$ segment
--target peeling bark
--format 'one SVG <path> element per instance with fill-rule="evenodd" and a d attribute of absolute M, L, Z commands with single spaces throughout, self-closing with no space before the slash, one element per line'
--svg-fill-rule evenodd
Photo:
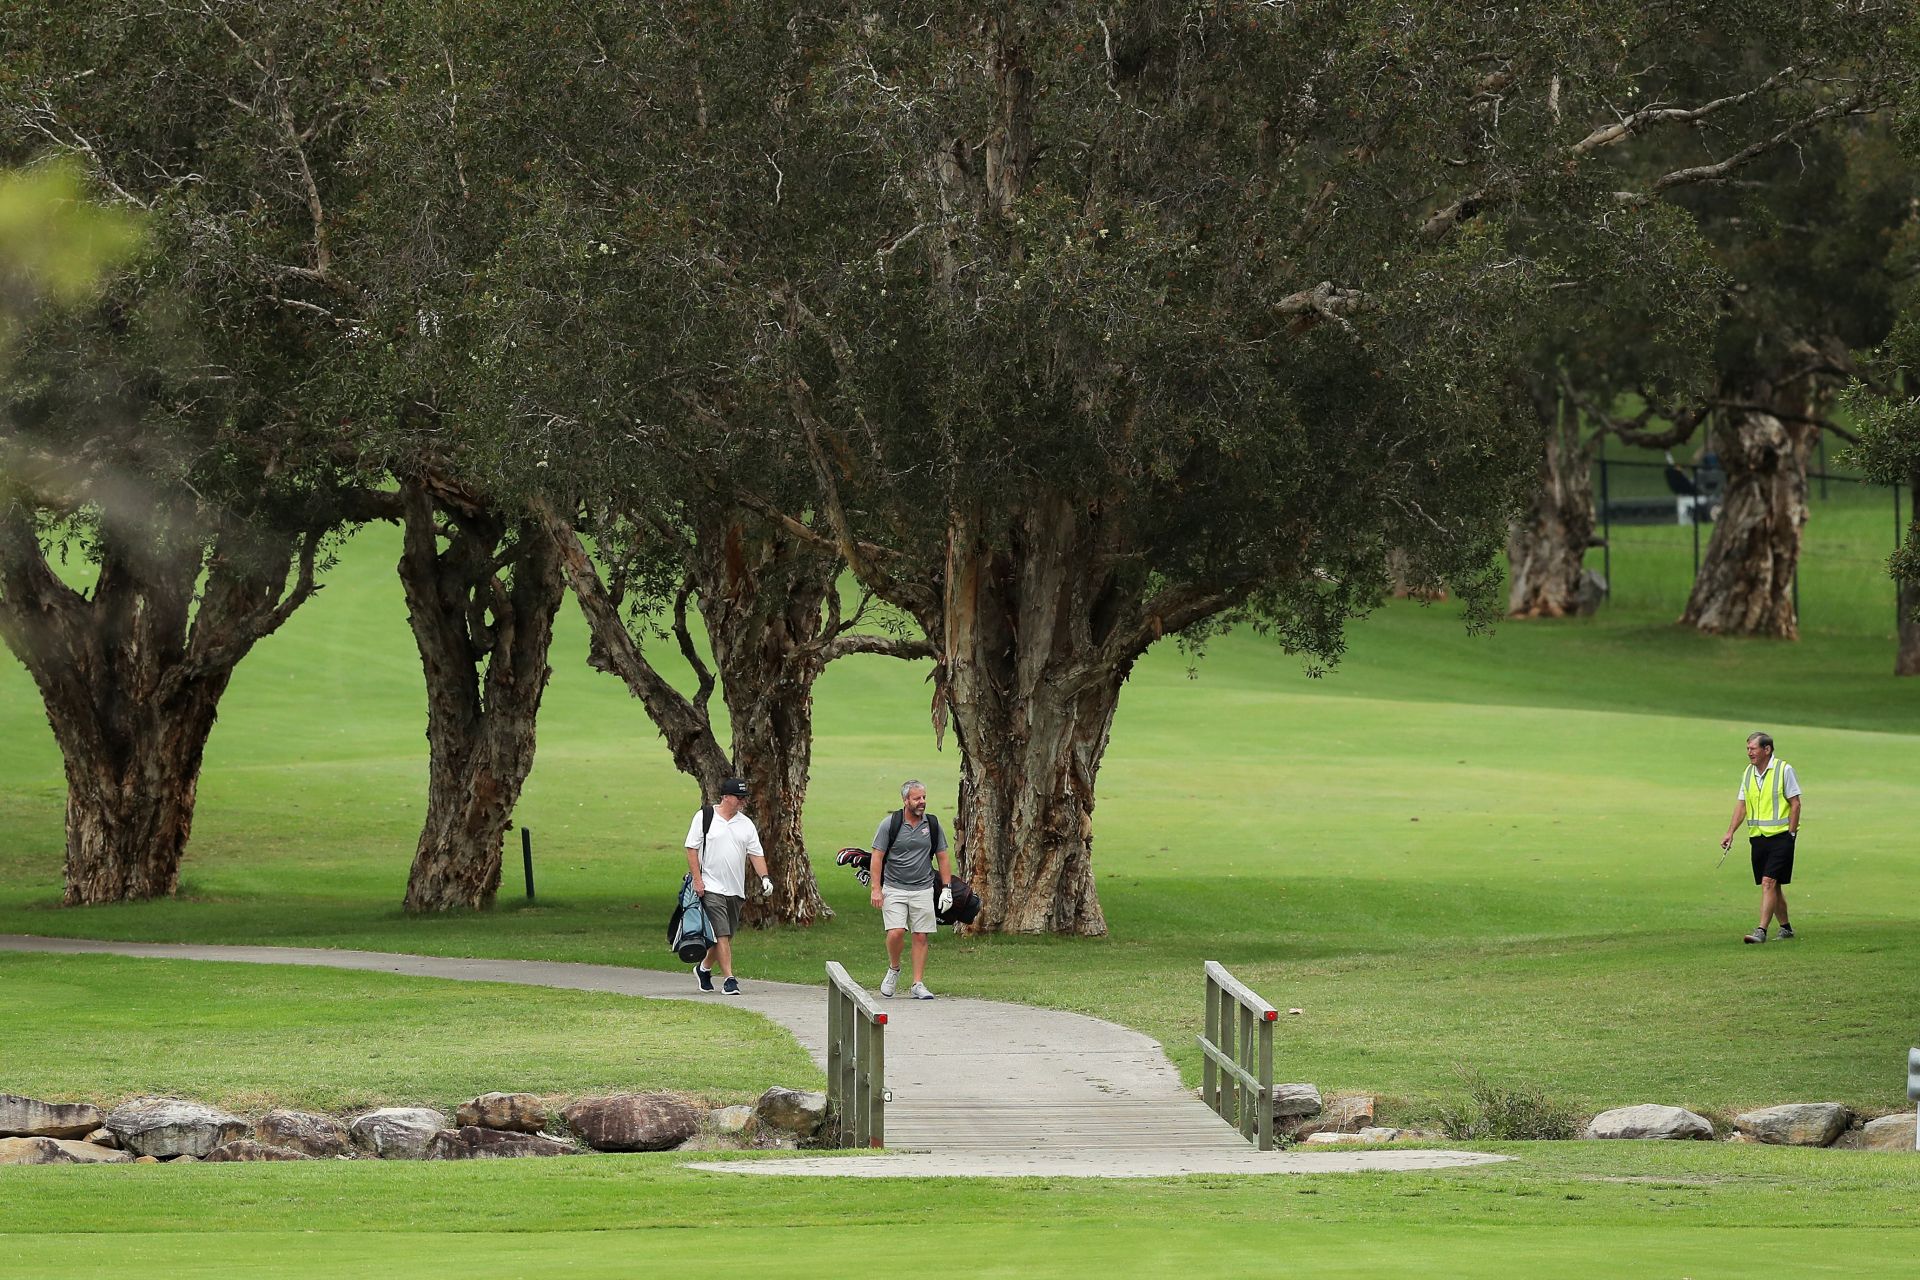
<path fill-rule="evenodd" d="M 526 519 L 509 520 L 469 494 L 422 475 L 403 481 L 404 538 L 399 570 L 427 683 L 429 762 L 427 813 L 406 888 L 403 908 L 410 913 L 489 907 L 499 887 L 504 836 L 534 759 L 537 715 L 548 677 L 553 625 L 564 591 L 559 552 L 545 531 Z"/>
<path fill-rule="evenodd" d="M 1723 399 L 1739 407 L 1724 410 L 1715 427 L 1715 445 L 1727 478 L 1721 505 L 1690 598 L 1679 621 L 1705 633 L 1797 639 L 1797 620 L 1793 606 L 1793 588 L 1807 515 L 1807 467 L 1818 428 L 1812 424 L 1811 383 L 1804 377 L 1778 382 L 1763 378 L 1730 389 Z"/>
<path fill-rule="evenodd" d="M 1579 417 L 1559 411 L 1556 406 L 1546 427 L 1531 508 L 1510 527 L 1507 549 L 1510 573 L 1507 613 L 1517 619 L 1587 616 L 1596 610 L 1606 589 L 1598 576 L 1584 566 L 1585 552 L 1595 544 L 1596 514 L 1592 487 L 1590 454 L 1579 438 Z"/>
<path fill-rule="evenodd" d="M 1234 604 L 1232 596 L 1200 596 L 1174 588 L 1150 594 L 1146 576 L 1110 554 L 1101 518 L 1062 495 L 1049 495 L 1022 511 L 1012 529 L 988 529 L 966 512 L 953 517 L 944 582 L 944 689 L 963 757 L 956 829 L 964 873 L 985 901 L 978 931 L 1103 936 L 1107 927 L 1094 885 L 1092 831 L 1095 785 L 1123 685 L 1137 659 L 1155 639 Z"/>
<path fill-rule="evenodd" d="M 225 531 L 206 541 L 157 518 L 144 529 L 106 527 L 99 532 L 99 576 L 86 594 L 63 583 L 49 566 L 28 512 L 16 505 L 0 511 L 0 635 L 37 682 L 63 762 L 68 786 L 63 906 L 146 900 L 175 894 L 192 827 L 198 775 L 219 702 L 239 661 L 313 593 L 315 539 L 282 532 Z"/>

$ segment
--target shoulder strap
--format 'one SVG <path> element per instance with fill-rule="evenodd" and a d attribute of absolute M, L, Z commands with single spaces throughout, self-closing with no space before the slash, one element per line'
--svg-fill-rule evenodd
<path fill-rule="evenodd" d="M 929 812 L 927 816 L 929 831 L 929 856 L 937 877 L 937 855 L 938 847 L 941 841 L 941 831 L 939 822 L 936 816 Z"/>
<path fill-rule="evenodd" d="M 703 804 L 701 810 L 701 852 L 704 853 L 708 833 L 711 827 L 714 816 L 714 807 L 710 804 Z"/>

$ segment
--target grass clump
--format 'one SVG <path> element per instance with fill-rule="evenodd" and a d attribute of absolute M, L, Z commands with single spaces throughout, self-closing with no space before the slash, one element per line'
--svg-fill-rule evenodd
<path fill-rule="evenodd" d="M 1466 1099 L 1440 1107 L 1436 1119 L 1449 1137 L 1465 1141 L 1500 1141 L 1565 1140 L 1578 1136 L 1581 1114 L 1573 1104 L 1550 1096 L 1537 1086 L 1529 1084 L 1510 1086 L 1499 1084 L 1476 1072 L 1465 1073 Z"/>

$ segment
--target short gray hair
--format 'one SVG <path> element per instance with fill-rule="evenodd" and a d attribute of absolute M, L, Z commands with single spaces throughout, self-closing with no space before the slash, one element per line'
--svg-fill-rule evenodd
<path fill-rule="evenodd" d="M 903 802 L 907 799 L 913 789 L 925 789 L 923 783 L 916 779 L 910 779 L 902 783 L 900 790 L 900 795 Z"/>
<path fill-rule="evenodd" d="M 1747 736 L 1747 743 L 1756 743 L 1765 750 L 1772 751 L 1774 747 L 1774 742 L 1771 736 L 1764 732 L 1757 731 Z"/>

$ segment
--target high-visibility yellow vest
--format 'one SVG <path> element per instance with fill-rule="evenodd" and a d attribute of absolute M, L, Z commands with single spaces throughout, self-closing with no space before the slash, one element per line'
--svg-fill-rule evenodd
<path fill-rule="evenodd" d="M 1785 764 L 1777 759 L 1771 760 L 1766 774 L 1762 775 L 1750 764 L 1745 771 L 1743 786 L 1747 831 L 1750 836 L 1776 835 L 1789 829 L 1790 801 L 1783 795 Z"/>

